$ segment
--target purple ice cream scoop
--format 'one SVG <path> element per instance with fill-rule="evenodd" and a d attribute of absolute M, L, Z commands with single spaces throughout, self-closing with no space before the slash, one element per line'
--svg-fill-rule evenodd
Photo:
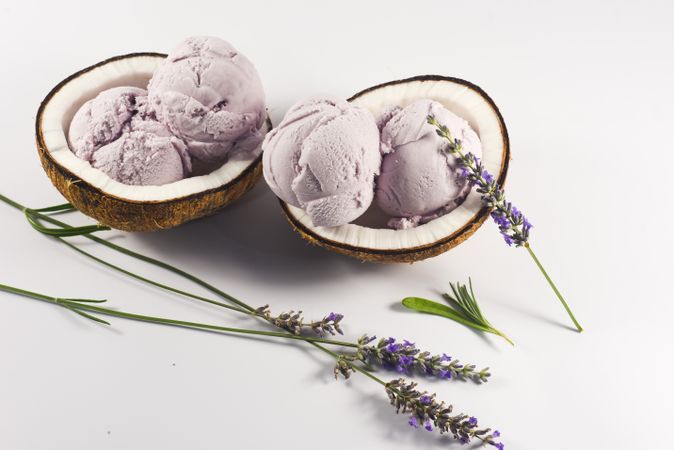
<path fill-rule="evenodd" d="M 263 143 L 263 164 L 265 180 L 276 195 L 289 204 L 303 209 L 310 217 L 314 225 L 330 227 L 346 224 L 358 218 L 372 203 L 374 192 L 374 178 L 379 172 L 381 157 L 379 151 L 379 133 L 373 117 L 367 109 L 342 101 L 326 98 L 304 100 L 291 107 L 279 125 L 268 134 Z"/>
<path fill-rule="evenodd" d="M 69 127 L 68 139 L 71 150 L 79 157 L 90 162 L 93 153 L 101 147 L 119 138 L 134 116 L 138 113 L 140 103 L 144 103 L 147 93 L 144 89 L 132 87 L 117 87 L 100 92 L 95 98 L 88 101 L 77 111 Z"/>
<path fill-rule="evenodd" d="M 259 146 L 264 137 L 263 125 L 266 118 L 264 90 L 256 69 L 249 60 L 226 41 L 212 37 L 190 37 L 177 46 L 156 70 L 148 86 L 149 104 L 158 121 L 166 125 L 174 135 L 182 139 L 200 172 L 210 171 L 222 165 L 228 158 L 240 155 L 249 156 L 259 151 Z"/>
<path fill-rule="evenodd" d="M 381 145 L 382 161 L 381 172 L 376 182 L 375 201 L 379 208 L 392 217 L 388 224 L 393 228 L 403 229 L 413 227 L 448 213 L 461 204 L 470 191 L 470 186 L 466 179 L 462 177 L 455 157 L 446 151 L 447 142 L 437 135 L 434 127 L 427 123 L 427 115 L 433 115 L 441 123 L 449 128 L 452 136 L 461 140 L 465 154 L 469 152 L 481 158 L 482 153 L 480 139 L 468 122 L 450 111 L 438 102 L 426 99 L 419 99 L 404 108 L 395 110 L 387 108 L 379 121 L 381 129 Z"/>
<path fill-rule="evenodd" d="M 124 132 L 119 138 L 97 150 L 93 155 L 91 161 L 92 166 L 104 172 L 113 179 L 128 185 L 162 185 L 180 180 L 185 177 L 180 149 L 182 143 L 172 136 L 161 136 L 142 129 Z"/>
<path fill-rule="evenodd" d="M 70 125 L 68 136 L 70 148 L 78 156 L 119 182 L 132 185 L 161 185 L 179 180 L 188 175 L 191 169 L 191 162 L 184 143 L 179 139 L 173 136 L 167 127 L 153 119 L 147 111 L 147 92 L 141 89 L 132 87 L 119 87 L 102 91 L 98 96 L 84 104 L 76 113 Z"/>

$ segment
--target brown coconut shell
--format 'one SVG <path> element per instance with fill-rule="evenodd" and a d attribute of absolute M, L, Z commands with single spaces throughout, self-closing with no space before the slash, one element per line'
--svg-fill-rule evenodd
<path fill-rule="evenodd" d="M 290 211 L 286 203 L 280 200 L 284 212 L 293 229 L 309 242 L 335 252 L 353 257 L 363 261 L 383 263 L 412 263 L 439 255 L 455 247 L 473 235 L 489 216 L 490 210 L 486 207 L 481 208 L 477 214 L 461 228 L 447 237 L 427 245 L 393 250 L 387 250 L 364 247 L 358 247 L 327 239 L 319 235 L 301 223 Z M 476 92 L 486 100 L 499 120 L 503 142 L 504 153 L 500 170 L 495 176 L 499 184 L 503 186 L 505 182 L 511 154 L 508 134 L 504 119 L 494 101 L 478 86 L 468 81 L 462 79 L 437 75 L 422 75 L 409 78 L 387 82 L 362 90 L 347 100 L 352 101 L 369 92 L 392 85 L 421 81 L 422 82 L 448 81 L 461 84 Z"/>
<path fill-rule="evenodd" d="M 50 101 L 60 90 L 65 85 L 74 79 L 100 66 L 125 58 L 144 56 L 166 57 L 166 54 L 145 52 L 116 56 L 105 60 L 74 73 L 56 85 L 42 101 L 38 110 L 36 120 L 36 145 L 43 168 L 58 191 L 77 209 L 101 223 L 116 229 L 128 231 L 151 231 L 176 227 L 184 223 L 213 214 L 238 199 L 251 189 L 261 177 L 262 171 L 261 155 L 236 178 L 219 187 L 190 195 L 161 201 L 135 201 L 114 196 L 91 185 L 77 175 L 59 165 L 52 157 L 45 144 L 42 129 L 43 112 Z M 271 129 L 271 120 L 267 118 L 267 128 Z"/>

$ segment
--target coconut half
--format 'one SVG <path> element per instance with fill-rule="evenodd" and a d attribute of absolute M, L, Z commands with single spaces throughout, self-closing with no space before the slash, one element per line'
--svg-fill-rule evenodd
<path fill-rule="evenodd" d="M 461 205 L 449 213 L 415 228 L 402 230 L 367 227 L 353 223 L 331 228 L 314 226 L 311 220 L 303 210 L 281 201 L 284 212 L 295 230 L 311 243 L 363 260 L 379 262 L 414 262 L 438 255 L 456 246 L 467 239 L 479 228 L 489 215 L 489 210 L 482 205 L 480 195 L 473 190 Z M 481 88 L 467 81 L 456 78 L 432 75 L 426 75 L 381 84 L 364 90 L 351 97 L 349 101 L 367 108 L 377 117 L 384 107 L 393 104 L 405 107 L 414 100 L 425 98 L 438 101 L 451 111 L 468 121 L 479 136 L 482 144 L 484 166 L 502 185 L 505 181 L 510 155 L 509 141 L 505 123 L 495 103 Z"/>
<path fill-rule="evenodd" d="M 133 53 L 108 59 L 86 68 L 68 77 L 53 88 L 40 105 L 36 120 L 36 135 L 37 147 L 43 168 L 58 190 L 80 211 L 113 228 L 130 231 L 147 231 L 175 227 L 188 221 L 212 214 L 239 198 L 254 186 L 261 176 L 261 155 L 238 160 L 231 160 L 218 169 L 206 175 L 192 177 L 161 186 L 133 186 L 120 183 L 76 156 L 68 147 L 67 134 L 71 120 L 81 105 L 105 89 L 120 86 L 135 86 L 145 89 L 156 67 L 167 57 L 163 53 Z M 271 130 L 271 123 L 268 118 L 264 126 L 266 131 Z"/>

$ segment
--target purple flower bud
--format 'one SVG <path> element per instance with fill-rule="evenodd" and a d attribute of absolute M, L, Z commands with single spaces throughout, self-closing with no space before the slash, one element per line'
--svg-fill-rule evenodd
<path fill-rule="evenodd" d="M 425 405 L 429 405 L 431 403 L 431 399 L 430 396 L 426 395 L 422 395 L 420 398 L 420 402 Z"/>
<path fill-rule="evenodd" d="M 407 340 L 404 340 L 403 342 L 403 346 L 406 347 L 414 347 L 415 345 L 415 344 Z"/>
<path fill-rule="evenodd" d="M 370 336 L 365 335 L 363 339 L 363 340 L 365 344 L 369 344 L 370 343 L 376 339 L 376 336 L 368 337 Z"/>
<path fill-rule="evenodd" d="M 452 357 L 446 354 L 444 352 L 440 358 L 440 361 L 443 362 L 447 362 L 451 361 Z"/>
<path fill-rule="evenodd" d="M 409 425 L 415 428 L 418 428 L 418 420 L 416 416 L 411 416 L 408 422 Z"/>
<path fill-rule="evenodd" d="M 491 444 L 499 450 L 504 450 L 504 444 L 499 442 L 498 442 Z"/>
<path fill-rule="evenodd" d="M 433 431 L 433 428 L 431 423 L 430 420 L 426 420 L 424 427 L 426 430 L 430 432 Z"/>
<path fill-rule="evenodd" d="M 459 442 L 463 445 L 468 444 L 469 442 L 469 438 L 465 436 L 461 436 L 459 440 Z"/>
<path fill-rule="evenodd" d="M 477 425 L 478 421 L 476 417 L 470 417 L 468 421 L 470 424 L 474 426 Z"/>
<path fill-rule="evenodd" d="M 528 220 L 526 217 L 523 220 L 523 229 L 526 234 L 533 226 Z"/>
<path fill-rule="evenodd" d="M 414 360 L 414 358 L 410 356 L 405 355 L 401 355 L 399 359 L 399 363 L 397 368 L 399 372 L 404 372 L 411 367 L 412 364 Z"/>
<path fill-rule="evenodd" d="M 438 374 L 440 378 L 452 379 L 452 375 L 451 371 L 443 369 L 441 369 Z"/>
<path fill-rule="evenodd" d="M 494 177 L 488 172 L 485 169 L 483 172 L 482 170 L 481 176 L 484 180 L 486 183 L 490 183 L 494 181 Z"/>
<path fill-rule="evenodd" d="M 511 228 L 511 224 L 507 217 L 499 212 L 495 211 L 491 213 L 491 216 L 494 221 L 499 227 L 502 232 Z"/>
<path fill-rule="evenodd" d="M 400 348 L 400 344 L 392 342 L 387 345 L 386 350 L 392 353 L 394 353 L 398 352 Z"/>
<path fill-rule="evenodd" d="M 492 437 L 500 437 L 501 434 L 500 433 L 498 430 L 496 430 L 492 433 Z"/>

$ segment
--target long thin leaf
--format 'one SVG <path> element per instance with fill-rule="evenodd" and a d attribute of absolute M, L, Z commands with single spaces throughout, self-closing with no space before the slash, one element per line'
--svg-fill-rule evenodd
<path fill-rule="evenodd" d="M 492 330 L 470 320 L 459 313 L 455 310 L 448 306 L 431 300 L 417 297 L 408 297 L 402 300 L 402 304 L 409 309 L 419 312 L 441 316 L 447 318 L 476 329 L 487 332 L 492 332 Z"/>
<path fill-rule="evenodd" d="M 58 300 L 79 303 L 104 303 L 108 301 L 105 299 L 93 299 L 73 298 L 64 298 Z"/>
<path fill-rule="evenodd" d="M 40 212 L 38 213 L 60 212 L 64 212 L 73 211 L 76 209 L 69 203 L 64 203 L 66 204 L 62 204 L 48 207 L 35 209 L 31 209 L 31 211 Z"/>
<path fill-rule="evenodd" d="M 110 323 L 104 320 L 84 312 L 77 309 L 73 307 L 67 306 L 65 306 L 67 309 L 79 315 L 96 322 L 107 325 L 110 325 Z"/>

